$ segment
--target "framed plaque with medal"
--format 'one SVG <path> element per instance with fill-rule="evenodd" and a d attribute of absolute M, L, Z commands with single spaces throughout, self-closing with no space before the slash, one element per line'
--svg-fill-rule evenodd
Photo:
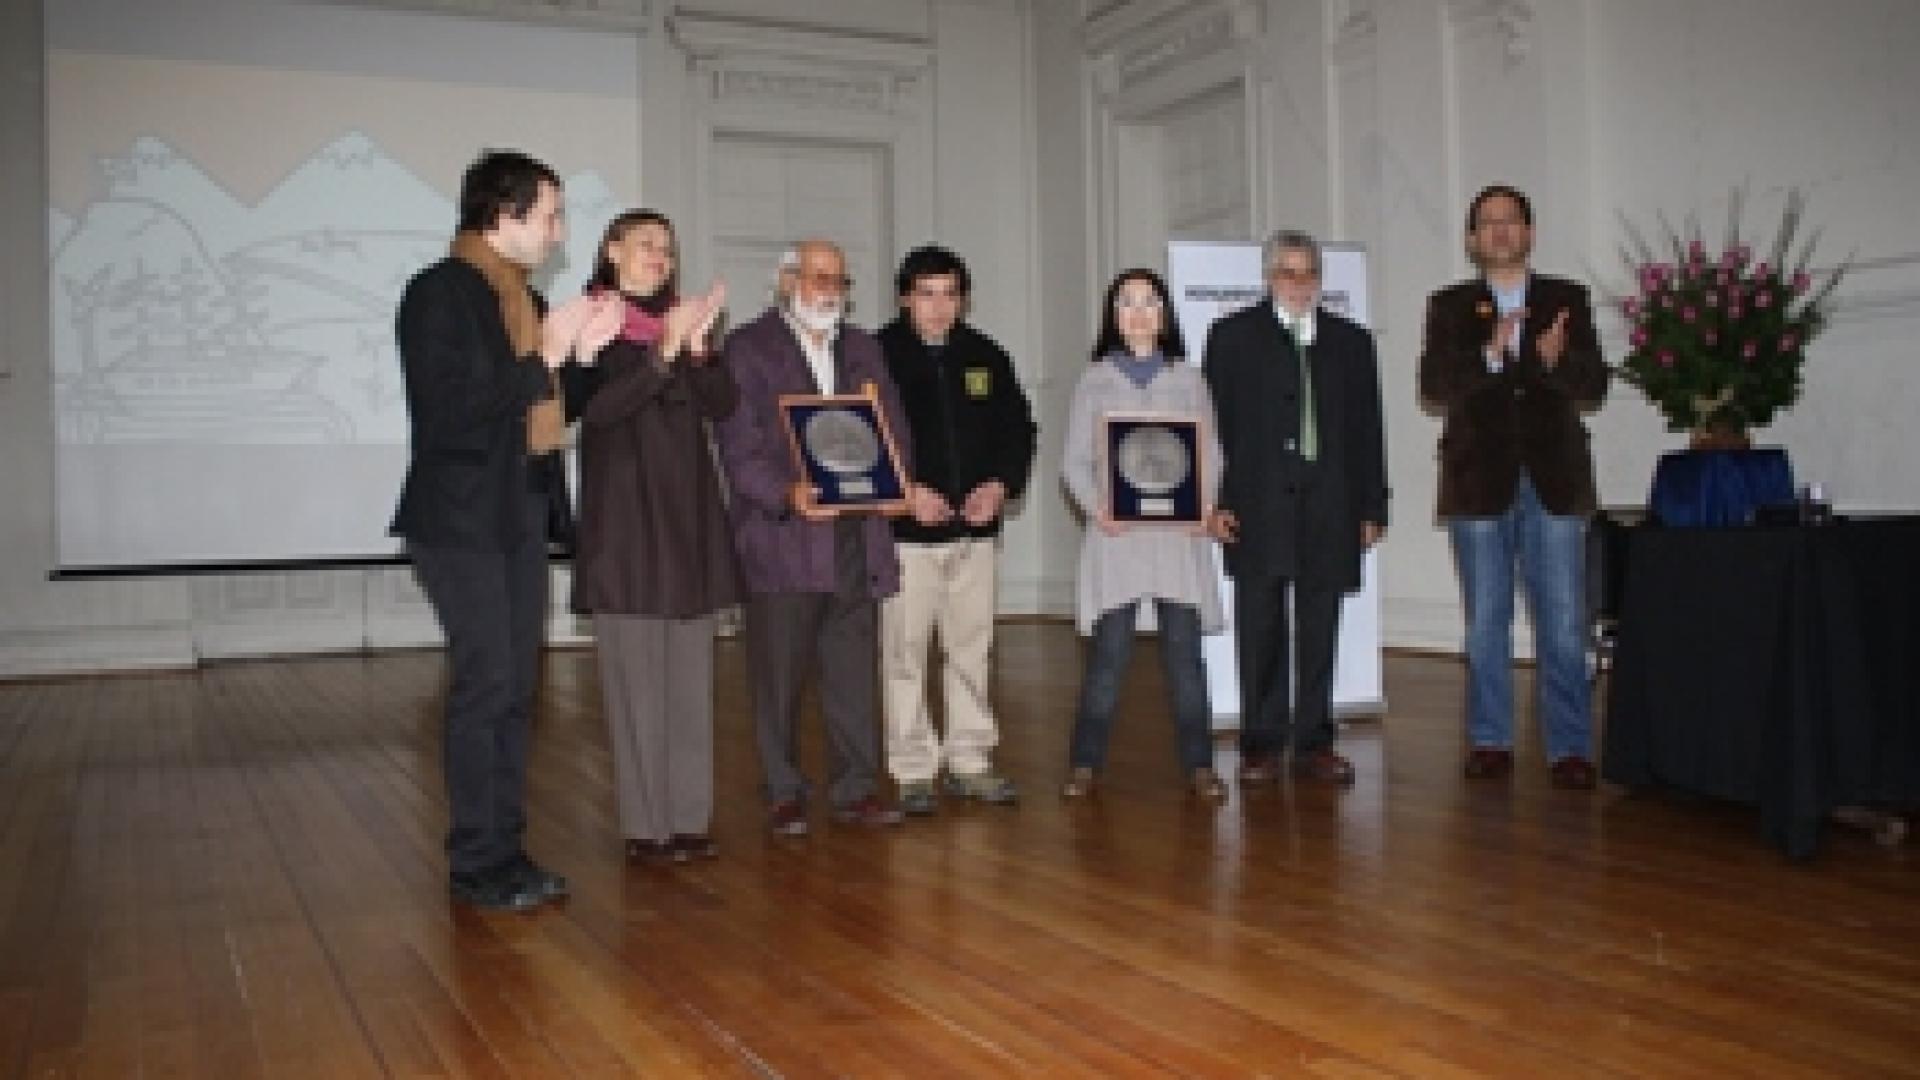
<path fill-rule="evenodd" d="M 869 381 L 858 394 L 828 395 L 781 395 L 778 404 L 800 479 L 812 487 L 816 506 L 829 512 L 892 512 L 906 507 L 906 484 L 897 447 L 874 385 Z"/>
<path fill-rule="evenodd" d="M 1194 415 L 1140 412 L 1111 412 L 1101 417 L 1100 452 L 1105 505 L 1111 520 L 1129 524 L 1195 525 L 1202 521 L 1206 510 L 1203 497 L 1204 451 L 1199 418 Z"/>

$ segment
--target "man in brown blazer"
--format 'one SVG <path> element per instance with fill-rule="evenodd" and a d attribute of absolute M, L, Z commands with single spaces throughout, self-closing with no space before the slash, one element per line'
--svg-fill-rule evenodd
<path fill-rule="evenodd" d="M 1419 372 L 1420 394 L 1444 410 L 1437 512 L 1448 524 L 1462 586 L 1467 625 L 1469 751 L 1464 769 L 1469 778 L 1498 779 L 1511 773 L 1513 734 L 1511 627 L 1516 563 L 1520 569 L 1535 629 L 1539 717 L 1555 786 L 1584 789 L 1593 787 L 1591 698 L 1586 668 L 1585 528 L 1597 504 L 1588 436 L 1580 415 L 1602 400 L 1611 373 L 1600 353 L 1587 291 L 1576 282 L 1535 273 L 1529 268 L 1534 229 L 1530 201 L 1512 186 L 1493 185 L 1478 192 L 1467 212 L 1465 244 L 1481 275 L 1441 289 L 1429 298 Z"/>

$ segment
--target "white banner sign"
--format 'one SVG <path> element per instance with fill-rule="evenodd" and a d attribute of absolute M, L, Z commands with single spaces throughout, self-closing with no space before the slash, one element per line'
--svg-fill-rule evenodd
<path fill-rule="evenodd" d="M 1178 324 L 1193 363 L 1200 363 L 1208 329 L 1218 316 L 1266 300 L 1268 293 L 1262 274 L 1260 244 L 1251 242 L 1174 241 L 1169 244 L 1169 284 L 1174 296 Z M 1364 556 L 1362 588 L 1346 597 L 1341 614 L 1332 701 L 1336 714 L 1384 712 L 1377 554 L 1371 550 Z M 1323 305 L 1367 327 L 1366 251 L 1357 244 L 1325 244 L 1323 251 Z M 1229 611 L 1227 630 L 1204 640 L 1210 695 L 1216 718 L 1237 718 L 1240 704 L 1231 585 L 1216 555 L 1220 586 Z"/>

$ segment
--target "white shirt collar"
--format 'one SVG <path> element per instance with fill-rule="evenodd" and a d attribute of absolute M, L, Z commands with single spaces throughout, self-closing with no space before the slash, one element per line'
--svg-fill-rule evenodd
<path fill-rule="evenodd" d="M 781 314 L 798 342 L 813 375 L 817 390 L 820 394 L 834 394 L 836 381 L 833 345 L 836 334 L 828 334 L 818 345 L 810 333 L 789 313 L 783 310 Z"/>
<path fill-rule="evenodd" d="M 1296 318 L 1276 299 L 1269 298 L 1275 313 L 1281 324 L 1289 330 L 1298 344 L 1308 346 L 1312 344 L 1317 330 L 1316 308 L 1311 308 L 1302 316 Z"/>

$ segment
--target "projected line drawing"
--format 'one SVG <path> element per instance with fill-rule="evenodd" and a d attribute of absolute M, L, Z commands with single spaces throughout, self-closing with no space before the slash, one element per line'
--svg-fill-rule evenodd
<path fill-rule="evenodd" d="M 251 207 L 160 138 L 139 137 L 122 154 L 96 163 L 103 193 L 74 213 L 49 212 L 57 437 L 68 444 L 402 444 L 406 437 L 404 403 L 392 328 L 394 308 L 409 277 L 445 253 L 455 213 L 449 197 L 396 161 L 365 134 L 350 132 L 323 146 Z M 599 229 L 585 226 L 617 211 L 604 180 L 587 171 L 565 181 L 575 227 L 563 268 L 549 288 L 578 291 Z"/>

